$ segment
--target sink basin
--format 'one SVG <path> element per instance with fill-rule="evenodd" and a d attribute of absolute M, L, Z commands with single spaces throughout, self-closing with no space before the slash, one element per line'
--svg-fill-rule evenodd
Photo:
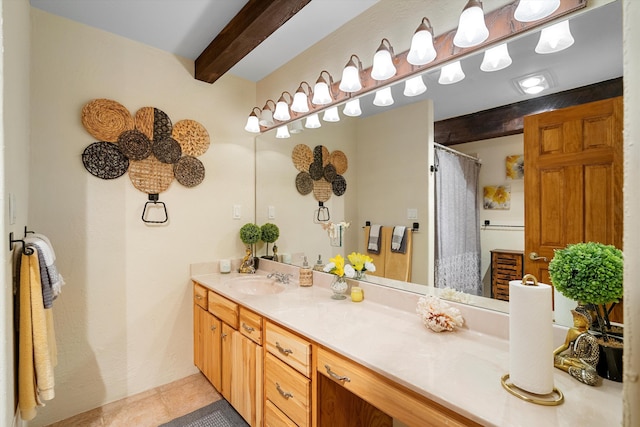
<path fill-rule="evenodd" d="M 280 293 L 285 290 L 285 286 L 281 283 L 275 281 L 274 279 L 270 279 L 264 276 L 243 276 L 230 279 L 226 282 L 226 286 L 239 292 L 248 295 L 267 295 Z"/>

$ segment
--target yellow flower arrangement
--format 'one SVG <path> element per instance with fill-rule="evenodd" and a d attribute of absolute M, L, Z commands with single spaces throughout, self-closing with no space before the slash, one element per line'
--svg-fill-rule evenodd
<path fill-rule="evenodd" d="M 353 252 L 348 255 L 348 259 L 353 267 L 357 272 L 361 272 L 368 271 L 375 272 L 375 266 L 372 258 L 366 255 L 359 253 Z"/>
<path fill-rule="evenodd" d="M 340 277 L 357 278 L 361 278 L 363 273 L 366 271 L 375 271 L 375 266 L 373 263 L 373 259 L 368 256 L 354 252 L 347 257 L 351 264 L 345 264 L 345 259 L 339 254 L 329 260 L 330 261 L 323 269 L 324 272 L 330 273 Z"/>

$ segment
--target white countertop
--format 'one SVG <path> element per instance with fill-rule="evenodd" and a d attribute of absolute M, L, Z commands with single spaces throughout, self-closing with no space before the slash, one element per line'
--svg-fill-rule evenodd
<path fill-rule="evenodd" d="M 325 283 L 306 288 L 291 284 L 280 294 L 255 296 L 242 294 L 225 283 L 240 274 L 194 274 L 193 280 L 250 309 L 305 336 L 319 344 L 335 351 L 450 409 L 484 425 L 493 426 L 610 426 L 621 425 L 622 413 L 622 384 L 604 380 L 601 386 L 593 387 L 582 384 L 557 368 L 554 374 L 554 385 L 565 394 L 565 402 L 559 406 L 549 407 L 525 402 L 510 394 L 502 388 L 500 379 L 509 369 L 509 341 L 498 337 L 466 328 L 447 333 L 434 333 L 424 327 L 415 312 L 391 307 L 376 302 L 367 295 L 383 292 L 388 301 L 392 298 L 407 299 L 407 293 L 390 289 L 375 289 L 376 285 L 365 284 L 365 301 L 356 304 L 349 299 L 338 301 L 330 298 L 331 292 Z M 483 312 L 471 313 L 472 307 L 462 313 L 468 315 L 473 314 L 476 323 Z M 314 272 L 314 283 L 321 282 L 318 275 Z M 490 316 L 492 322 L 496 322 L 496 316 Z"/>

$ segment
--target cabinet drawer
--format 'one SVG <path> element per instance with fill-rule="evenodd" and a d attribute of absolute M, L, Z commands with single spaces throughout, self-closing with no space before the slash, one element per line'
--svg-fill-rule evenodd
<path fill-rule="evenodd" d="M 268 352 L 265 359 L 265 397 L 270 401 L 296 424 L 301 427 L 305 427 L 310 425 L 310 393 L 311 391 L 310 380 L 299 373 Z"/>
<path fill-rule="evenodd" d="M 414 426 L 476 426 L 477 424 L 434 402 L 409 390 L 405 389 L 386 378 L 349 360 L 321 348 L 318 351 L 317 370 L 324 375 L 382 411 L 408 425 Z"/>
<path fill-rule="evenodd" d="M 267 321 L 265 326 L 266 330 L 266 346 L 268 351 L 304 375 L 310 378 L 311 370 L 311 346 L 309 342 L 290 332 L 272 323 Z"/>
<path fill-rule="evenodd" d="M 297 427 L 295 423 L 292 421 L 270 401 L 266 399 L 265 406 L 265 413 L 264 418 L 265 422 L 265 426 L 270 427 Z"/>
<path fill-rule="evenodd" d="M 207 289 L 204 287 L 194 282 L 193 285 L 193 293 L 194 303 L 203 308 L 207 311 Z"/>
<path fill-rule="evenodd" d="M 259 315 L 241 306 L 240 305 L 239 316 L 239 324 L 240 322 L 239 330 L 242 334 L 253 341 L 259 345 L 262 345 L 262 317 Z"/>
<path fill-rule="evenodd" d="M 235 303 L 209 290 L 208 295 L 208 311 L 230 326 L 237 330 L 238 327 L 238 304 Z"/>

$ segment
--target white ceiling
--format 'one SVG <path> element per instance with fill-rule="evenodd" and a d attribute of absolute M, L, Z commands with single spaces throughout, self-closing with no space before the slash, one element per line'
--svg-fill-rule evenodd
<path fill-rule="evenodd" d="M 461 83 L 443 86 L 437 83 L 438 71 L 428 72 L 424 78 L 429 90 L 419 97 L 408 99 L 402 95 L 402 84 L 394 89 L 395 105 L 427 98 L 434 99 L 436 120 L 462 115 L 531 98 L 516 92 L 511 79 L 537 71 L 548 70 L 557 85 L 550 91 L 541 92 L 540 96 L 622 76 L 622 8 L 621 0 L 575 16 L 571 21 L 571 29 L 576 41 L 574 45 L 559 54 L 535 55 L 534 50 L 538 35 L 534 34 L 509 42 L 509 51 L 514 63 L 507 69 L 492 73 L 485 73 L 479 70 L 482 55 L 475 55 L 461 61 L 467 77 Z M 33 6 L 64 17 L 129 38 L 190 59 L 195 59 L 227 23 L 245 4 L 246 0 L 30 0 Z M 313 0 L 270 37 L 228 72 L 253 81 L 260 80 L 336 29 L 380 0 Z M 364 97 L 362 104 L 365 115 L 381 111 L 379 107 L 371 107 L 372 98 Z"/>

